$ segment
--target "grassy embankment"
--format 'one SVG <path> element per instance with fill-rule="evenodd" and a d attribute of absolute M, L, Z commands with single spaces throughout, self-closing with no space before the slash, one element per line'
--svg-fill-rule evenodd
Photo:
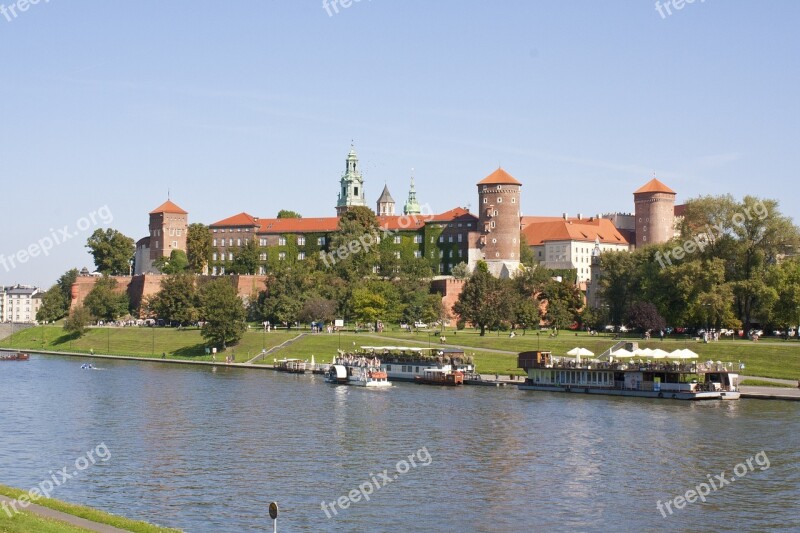
<path fill-rule="evenodd" d="M 180 530 L 160 527 L 143 522 L 132 520 L 86 507 L 71 504 L 52 499 L 41 498 L 33 503 L 75 516 L 128 531 L 139 533 L 176 533 Z M 0 511 L 0 531 L 12 533 L 25 533 L 33 531 L 44 533 L 69 533 L 90 531 L 66 523 L 41 517 L 35 514 L 25 511 L 15 514 L 10 517 L 5 511 Z M 0 485 L 0 494 L 15 499 L 27 493 L 18 489 Z"/>
<path fill-rule="evenodd" d="M 81 339 L 69 339 L 59 326 L 31 328 L 17 333 L 11 338 L 0 341 L 0 348 L 11 347 L 33 350 L 40 349 L 88 353 L 91 348 L 98 354 L 128 355 L 160 358 L 163 351 L 169 358 L 209 361 L 211 357 L 204 354 L 205 344 L 197 329 L 178 330 L 169 328 L 93 328 Z M 488 333 L 483 338 L 470 329 L 458 333 L 448 329 L 445 333 L 448 345 L 465 347 L 467 354 L 474 354 L 478 370 L 483 373 L 522 374 L 516 367 L 516 352 L 539 349 L 552 351 L 554 355 L 562 356 L 573 347 L 580 346 L 600 354 L 616 341 L 608 336 L 589 336 L 583 333 L 563 332 L 558 337 L 551 337 L 545 332 L 538 336 L 531 332 L 510 338 L 507 333 Z M 796 341 L 762 340 L 756 343 L 742 340 L 726 340 L 705 344 L 686 339 L 651 340 L 629 339 L 640 343 L 640 347 L 660 348 L 667 351 L 688 347 L 700 355 L 700 361 L 711 360 L 746 364 L 744 375 L 788 379 L 800 379 L 800 343 Z M 273 358 L 291 358 L 310 359 L 312 354 L 318 362 L 328 362 L 341 344 L 343 349 L 367 345 L 383 345 L 433 347 L 440 346 L 438 337 L 432 332 L 411 333 L 396 330 L 379 334 L 355 333 L 329 334 L 311 334 L 271 355 L 265 363 L 271 363 Z M 249 330 L 238 346 L 232 348 L 240 363 L 261 352 L 262 347 L 270 349 L 308 329 L 265 333 L 259 330 Z"/>

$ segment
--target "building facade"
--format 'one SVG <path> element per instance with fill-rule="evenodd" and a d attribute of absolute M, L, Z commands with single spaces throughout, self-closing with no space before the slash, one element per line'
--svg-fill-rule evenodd
<path fill-rule="evenodd" d="M 168 258 L 173 250 L 187 251 L 188 213 L 168 199 L 166 202 L 149 213 L 149 235 L 137 241 L 134 258 L 134 274 L 139 275 L 149 273 L 159 273 L 158 269 L 153 265 L 158 258 Z"/>
<path fill-rule="evenodd" d="M 636 248 L 667 242 L 673 238 L 675 233 L 675 203 L 676 193 L 654 177 L 652 180 L 634 192 Z"/>
<path fill-rule="evenodd" d="M 0 288 L 0 322 L 26 323 L 36 323 L 36 314 L 42 305 L 44 293 L 38 287 L 19 285 Z"/>

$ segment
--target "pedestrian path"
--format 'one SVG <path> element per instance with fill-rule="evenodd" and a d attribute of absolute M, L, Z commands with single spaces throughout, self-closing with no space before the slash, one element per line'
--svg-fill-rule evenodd
<path fill-rule="evenodd" d="M 69 514 L 32 503 L 30 503 L 23 511 L 37 515 L 41 517 L 64 522 L 74 526 L 83 528 L 90 531 L 101 533 L 129 533 L 128 530 L 121 529 L 108 525 L 95 522 Z M 5 503 L 10 509 L 12 504 L 17 508 L 22 509 L 16 500 L 0 495 L 0 503 Z"/>
<path fill-rule="evenodd" d="M 285 341 L 279 345 L 273 347 L 267 351 L 263 351 L 245 363 L 246 364 L 254 364 L 257 360 L 265 358 L 271 354 L 289 346 L 307 335 L 307 333 L 302 333 L 291 339 Z"/>

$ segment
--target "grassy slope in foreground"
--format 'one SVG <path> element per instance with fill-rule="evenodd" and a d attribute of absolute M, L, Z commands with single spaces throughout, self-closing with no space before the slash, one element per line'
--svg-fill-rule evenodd
<path fill-rule="evenodd" d="M 164 528 L 139 521 L 132 520 L 86 507 L 72 504 L 49 498 L 40 498 L 33 503 L 75 516 L 99 523 L 113 526 L 118 528 L 137 533 L 176 533 L 181 530 Z M 0 531 L 50 531 L 59 533 L 85 530 L 64 525 L 59 522 L 41 519 L 35 515 L 28 513 L 9 518 L 7 512 L 0 512 Z M 0 485 L 0 494 L 15 499 L 27 493 L 26 491 Z M 40 527 L 24 528 L 29 523 L 37 526 L 37 520 L 41 522 L 43 526 L 50 529 L 38 529 Z"/>

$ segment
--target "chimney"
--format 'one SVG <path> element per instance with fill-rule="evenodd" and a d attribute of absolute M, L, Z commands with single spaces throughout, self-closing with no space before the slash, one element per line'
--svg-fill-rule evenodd
<path fill-rule="evenodd" d="M 568 215 L 565 211 L 563 214 L 562 212 L 562 216 L 564 220 L 567 220 L 568 219 Z"/>

